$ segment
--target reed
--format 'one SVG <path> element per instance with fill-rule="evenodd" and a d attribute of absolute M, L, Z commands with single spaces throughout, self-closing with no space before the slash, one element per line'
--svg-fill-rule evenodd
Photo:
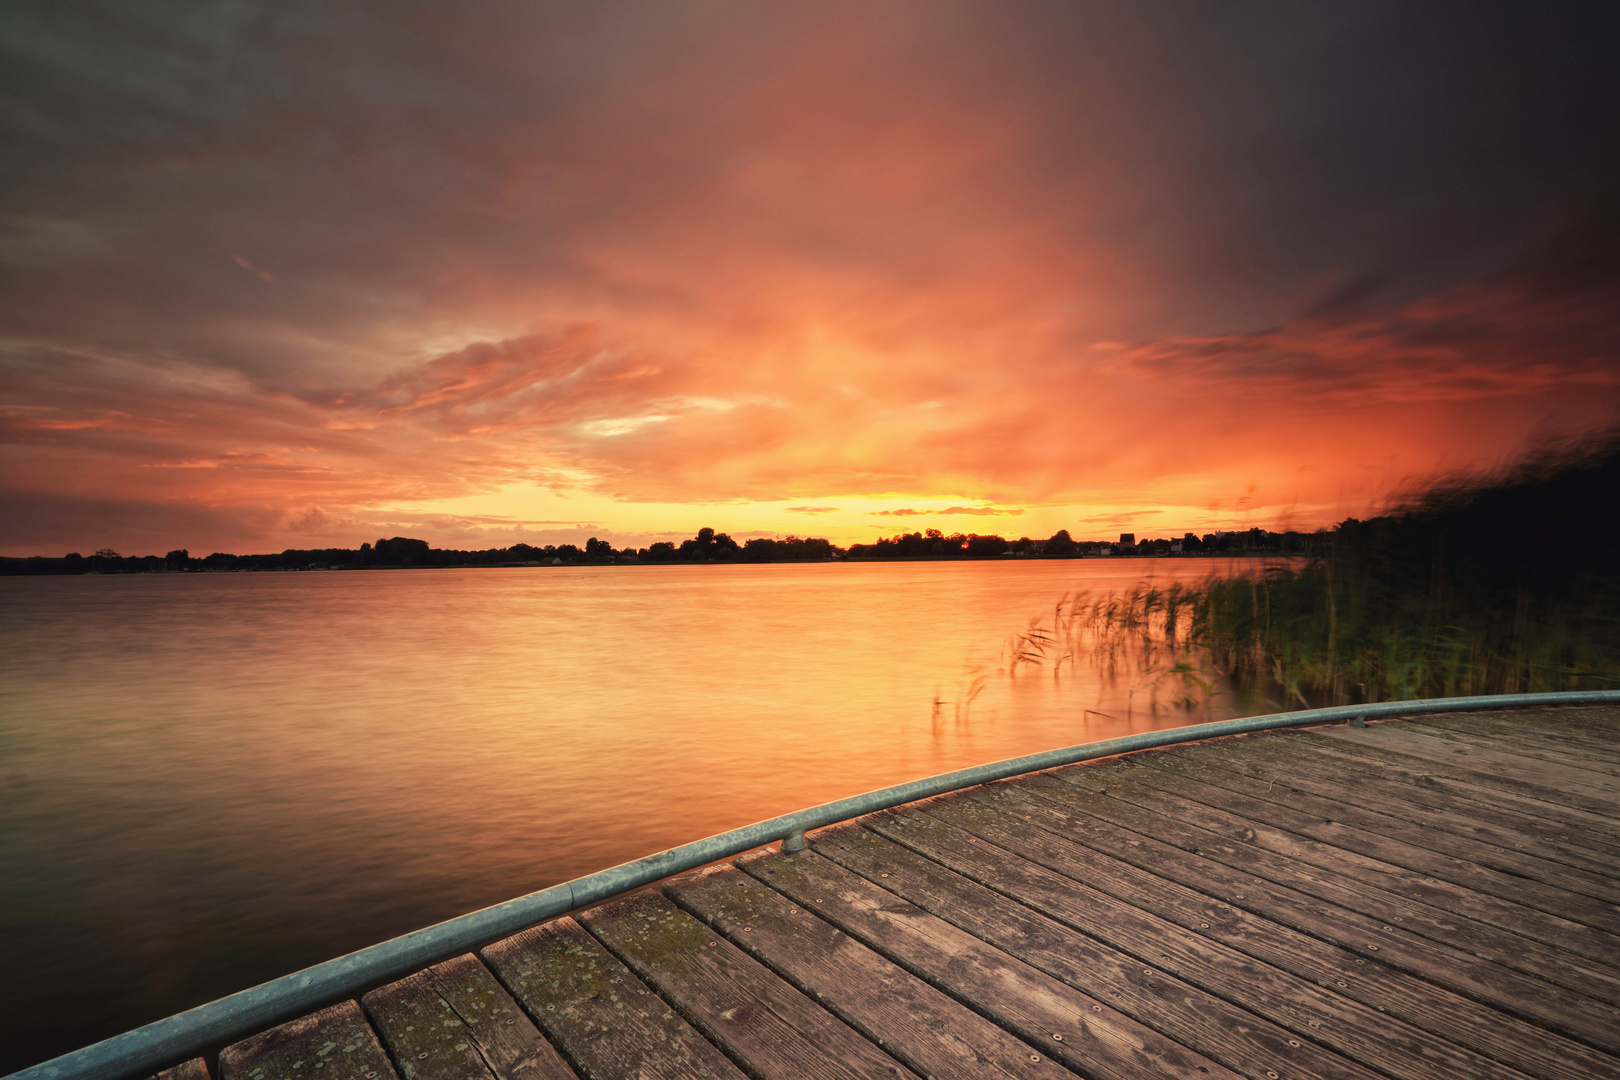
<path fill-rule="evenodd" d="M 1099 685 L 1118 690 L 1122 682 L 1128 711 L 1140 705 L 1155 714 L 1168 709 L 1208 711 L 1225 692 L 1221 675 L 1213 666 L 1210 653 L 1191 635 L 1199 587 L 1176 584 L 1161 586 L 1146 582 L 1129 590 L 1096 596 L 1087 592 L 1067 593 L 1056 602 L 1049 622 L 1040 618 L 1031 619 L 1026 630 L 1007 637 L 1001 655 L 1003 670 L 1015 677 L 1032 669 L 1049 670 L 1055 679 L 1084 666 L 1098 676 Z"/>
<path fill-rule="evenodd" d="M 1398 502 L 1387 514 L 1368 521 L 1347 520 L 1332 530 L 1312 561 L 1259 566 L 1251 574 L 1210 578 L 1194 586 L 1145 584 L 1109 596 L 1066 595 L 1057 603 L 1050 625 L 1040 619 L 1008 640 L 1002 655 L 1008 672 L 1089 664 L 1112 683 L 1128 678 L 1128 701 L 1145 695 L 1149 707 L 1206 708 L 1221 693 L 1233 694 L 1237 708 L 1315 706 L 1439 696 L 1613 688 L 1620 685 L 1620 425 L 1585 441 L 1544 448 L 1493 474 L 1446 478 Z"/>
<path fill-rule="evenodd" d="M 1447 478 L 1402 501 L 1392 512 L 1371 521 L 1346 521 L 1333 531 L 1327 553 L 1301 568 L 1275 568 L 1249 581 L 1207 581 L 1196 599 L 1193 633 L 1211 652 L 1214 663 L 1242 684 L 1273 687 L 1289 702 L 1315 705 L 1436 696 L 1613 688 L 1620 680 L 1620 426 L 1584 441 L 1547 447 L 1494 474 Z"/>

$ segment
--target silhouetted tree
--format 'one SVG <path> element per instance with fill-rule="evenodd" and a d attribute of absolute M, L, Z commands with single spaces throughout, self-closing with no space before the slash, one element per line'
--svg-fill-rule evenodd
<path fill-rule="evenodd" d="M 999 535 L 976 535 L 969 536 L 966 548 L 966 554 L 972 557 L 979 557 L 998 556 L 1004 554 L 1008 549 L 1007 541 Z"/>
<path fill-rule="evenodd" d="M 390 539 L 379 539 L 373 547 L 374 559 L 378 564 L 408 566 L 429 564 L 431 560 L 431 549 L 425 540 L 400 537 L 394 537 Z"/>
<path fill-rule="evenodd" d="M 1043 554 L 1050 556 L 1071 556 L 1077 553 L 1076 545 L 1067 529 L 1061 529 L 1047 540 L 1043 546 Z"/>

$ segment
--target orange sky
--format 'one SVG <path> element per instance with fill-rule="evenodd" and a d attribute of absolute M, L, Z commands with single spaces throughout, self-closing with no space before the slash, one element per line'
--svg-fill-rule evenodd
<path fill-rule="evenodd" d="M 1494 465 L 1534 440 L 1610 424 L 1620 404 L 1614 98 L 1598 27 L 1567 17 L 1235 5 L 941 3 L 490 6 L 469 11 L 266 4 L 182 15 L 125 11 L 89 23 L 47 4 L 6 14 L 3 129 L 12 162 L 0 189 L 0 553 L 274 551 L 411 534 L 448 547 L 609 538 L 620 545 L 688 535 L 704 524 L 742 536 L 799 533 L 852 542 L 913 528 L 1082 537 L 1329 524 L 1435 472 Z"/>

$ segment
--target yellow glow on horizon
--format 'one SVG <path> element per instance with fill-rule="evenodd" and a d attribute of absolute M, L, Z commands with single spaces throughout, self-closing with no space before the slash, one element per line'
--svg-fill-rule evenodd
<path fill-rule="evenodd" d="M 518 533 L 589 532 L 643 545 L 657 539 L 683 539 L 705 526 L 741 538 L 763 535 L 823 536 L 840 546 L 926 529 L 1043 539 L 1065 528 L 1077 539 L 1113 539 L 1121 531 L 1157 537 L 1264 526 L 1278 528 L 1302 508 L 1258 506 L 1230 512 L 1208 506 L 1166 505 L 1146 510 L 1138 503 L 1053 504 L 1026 506 L 990 503 L 969 497 L 835 496 L 769 501 L 693 502 L 628 502 L 582 489 L 560 490 L 515 483 L 497 491 L 451 499 L 396 504 L 379 510 L 380 515 L 451 518 L 480 523 L 493 545 L 515 542 Z"/>

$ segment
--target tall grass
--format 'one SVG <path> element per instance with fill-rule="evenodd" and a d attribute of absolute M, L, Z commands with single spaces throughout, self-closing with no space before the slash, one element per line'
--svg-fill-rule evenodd
<path fill-rule="evenodd" d="M 1328 705 L 1424 697 L 1620 687 L 1620 426 L 1585 442 L 1546 448 L 1492 474 L 1448 478 L 1404 499 L 1384 515 L 1369 521 L 1347 520 L 1332 530 L 1324 553 L 1305 564 L 1272 565 L 1242 576 L 1207 579 L 1197 586 L 1144 586 L 1100 598 L 1067 595 L 1057 604 L 1050 626 L 1039 620 L 1008 640 L 1003 659 L 1008 669 L 1090 664 L 1111 680 L 1128 679 L 1129 701 L 1141 696 L 1149 707 L 1209 708 L 1210 698 L 1229 686 L 1240 708 Z"/>
<path fill-rule="evenodd" d="M 1289 703 L 1312 705 L 1443 696 L 1620 687 L 1620 428 L 1584 442 L 1546 449 L 1491 475 L 1449 478 L 1407 499 L 1388 514 L 1370 521 L 1347 520 L 1334 530 L 1327 554 L 1298 569 L 1277 568 L 1250 580 L 1208 580 L 1195 598 L 1192 634 L 1238 685 L 1272 690 Z"/>
<path fill-rule="evenodd" d="M 1211 655 L 1190 633 L 1195 623 L 1199 588 L 1175 583 L 1163 586 L 1145 582 L 1127 591 L 1097 596 L 1085 592 L 1067 593 L 1055 604 L 1050 622 L 1033 618 L 1025 631 L 1009 636 L 1002 650 L 1002 666 L 1012 676 L 1033 668 L 1047 669 L 1057 678 L 1084 665 L 1097 676 L 1100 685 L 1123 690 L 1128 711 L 1141 707 L 1154 714 L 1166 709 L 1207 710 L 1221 693 L 1221 674 L 1212 666 Z"/>

